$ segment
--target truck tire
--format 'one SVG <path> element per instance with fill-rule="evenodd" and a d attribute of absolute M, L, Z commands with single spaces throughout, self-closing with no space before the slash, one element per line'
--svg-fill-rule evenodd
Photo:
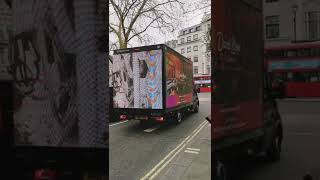
<path fill-rule="evenodd" d="M 182 113 L 181 112 L 177 112 L 174 120 L 175 124 L 180 124 L 182 120 Z"/>
<path fill-rule="evenodd" d="M 273 140 L 270 147 L 267 152 L 267 159 L 272 162 L 276 162 L 280 160 L 281 146 L 281 138 L 279 134 L 279 132 Z"/>
<path fill-rule="evenodd" d="M 139 120 L 139 124 L 141 128 L 146 128 L 148 123 L 144 120 Z"/>
<path fill-rule="evenodd" d="M 228 178 L 227 174 L 227 170 L 226 166 L 223 161 L 217 160 L 216 162 L 215 160 L 214 171 L 214 178 L 212 179 L 217 180 L 229 180 L 226 178 Z"/>

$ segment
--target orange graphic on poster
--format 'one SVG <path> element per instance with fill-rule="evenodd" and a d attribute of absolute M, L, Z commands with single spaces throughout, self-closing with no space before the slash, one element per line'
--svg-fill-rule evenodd
<path fill-rule="evenodd" d="M 191 102 L 189 98 L 184 98 L 187 97 L 192 96 L 192 64 L 183 59 L 175 54 L 171 53 L 167 53 L 166 56 L 167 61 L 166 62 L 166 76 L 167 90 L 166 107 L 168 108 L 175 107 L 179 105 Z"/>

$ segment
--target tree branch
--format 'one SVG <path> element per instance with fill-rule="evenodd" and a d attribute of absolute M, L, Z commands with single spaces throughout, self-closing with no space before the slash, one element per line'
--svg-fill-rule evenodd
<path fill-rule="evenodd" d="M 133 26 L 136 21 L 141 14 L 141 12 L 143 9 L 145 5 L 148 0 L 143 0 L 143 2 L 141 6 L 139 8 L 136 15 L 135 15 L 128 28 L 128 31 L 125 38 L 128 39 L 129 36 Z"/>
<path fill-rule="evenodd" d="M 153 19 L 143 30 L 137 33 L 136 33 L 127 40 L 129 41 L 136 36 L 137 36 L 145 32 L 157 19 Z"/>

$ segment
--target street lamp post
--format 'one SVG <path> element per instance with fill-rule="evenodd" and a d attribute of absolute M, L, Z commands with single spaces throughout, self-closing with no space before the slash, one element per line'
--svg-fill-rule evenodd
<path fill-rule="evenodd" d="M 298 8 L 298 5 L 296 4 L 295 3 L 292 7 L 293 12 L 294 16 L 293 20 L 294 26 L 294 41 L 296 44 L 296 16 Z"/>

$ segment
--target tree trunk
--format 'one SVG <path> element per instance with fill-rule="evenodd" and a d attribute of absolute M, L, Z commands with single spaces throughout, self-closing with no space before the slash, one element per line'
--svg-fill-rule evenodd
<path fill-rule="evenodd" d="M 120 49 L 123 49 L 127 48 L 128 42 L 125 38 L 124 40 L 119 41 L 120 47 Z"/>

